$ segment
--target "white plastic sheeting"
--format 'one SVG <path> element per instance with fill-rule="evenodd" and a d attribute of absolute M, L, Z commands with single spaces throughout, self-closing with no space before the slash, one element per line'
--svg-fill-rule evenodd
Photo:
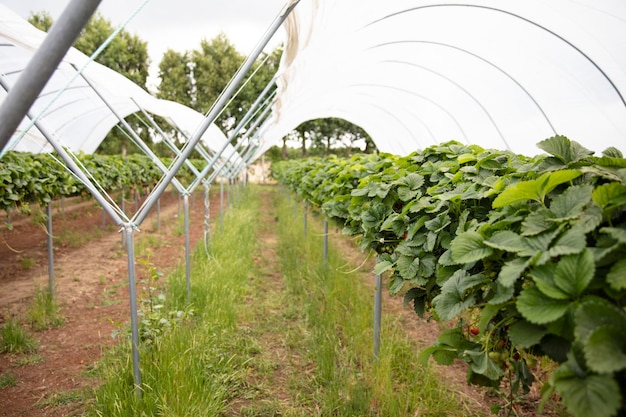
<path fill-rule="evenodd" d="M 122 118 L 139 111 L 137 104 L 150 113 L 163 117 L 190 137 L 205 117 L 201 113 L 183 105 L 170 101 L 157 99 L 125 77 L 106 67 L 92 61 L 85 55 L 72 47 L 28 113 L 33 117 L 39 117 L 38 122 L 64 146 L 73 152 L 93 153 L 108 133 L 119 121 L 102 100 L 81 76 L 77 76 L 77 69 L 84 69 L 82 73 Z M 0 75 L 9 86 L 13 85 L 46 35 L 0 4 Z M 20 151 L 49 152 L 53 149 L 36 126 L 24 132 L 29 126 L 29 120 L 25 118 L 9 143 L 9 148 Z M 202 142 L 215 152 L 221 149 L 227 138 L 217 126 L 211 125 L 202 136 Z M 235 150 L 230 145 L 222 154 L 228 158 Z M 5 89 L 0 89 L 0 103 L 6 95 Z M 235 154 L 229 162 L 236 163 L 240 158 Z"/>
<path fill-rule="evenodd" d="M 367 130 L 381 151 L 403 155 L 451 139 L 488 148 L 507 149 L 527 155 L 539 153 L 536 143 L 555 134 L 563 134 L 598 152 L 612 145 L 626 151 L 626 2 L 622 0 L 481 0 L 462 2 L 450 2 L 415 0 L 302 0 L 286 23 L 287 43 L 279 71 L 278 92 L 271 122 L 265 125 L 262 147 L 256 153 L 257 157 L 305 120 L 326 117 L 341 117 Z"/>

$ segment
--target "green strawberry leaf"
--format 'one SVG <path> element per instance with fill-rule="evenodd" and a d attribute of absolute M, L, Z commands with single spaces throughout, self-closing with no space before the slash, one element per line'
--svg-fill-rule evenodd
<path fill-rule="evenodd" d="M 562 257 L 558 263 L 555 272 L 554 279 L 554 283 L 567 294 L 572 298 L 576 298 L 580 296 L 587 287 L 593 278 L 595 273 L 595 264 L 592 252 L 586 248 L 581 254 Z"/>
<path fill-rule="evenodd" d="M 626 289 L 626 257 L 616 262 L 611 268 L 606 277 L 607 281 L 611 287 L 617 290 L 622 290 Z"/>
<path fill-rule="evenodd" d="M 385 272 L 393 268 L 393 262 L 389 261 L 380 261 L 374 266 L 374 271 L 376 275 L 381 275 Z"/>
<path fill-rule="evenodd" d="M 567 368 L 569 364 L 569 361 L 559 367 L 560 372 L 553 373 L 555 390 L 562 396 L 562 400 L 568 411 L 574 415 L 581 417 L 610 417 L 615 416 L 621 404 L 620 388 L 612 375 L 585 374 L 581 376 L 573 370 Z"/>
<path fill-rule="evenodd" d="M 523 237 L 512 231 L 504 230 L 506 231 L 499 232 L 484 241 L 484 244 L 495 249 L 497 249 L 509 252 L 520 252 L 529 248 L 525 243 Z"/>
<path fill-rule="evenodd" d="M 575 315 L 575 337 L 579 340 L 583 341 L 598 327 L 606 325 L 617 326 L 622 329 L 622 334 L 626 334 L 626 312 L 618 306 L 598 297 L 588 297 L 582 301 L 576 310 Z"/>
<path fill-rule="evenodd" d="M 530 263 L 529 258 L 514 258 L 513 260 L 509 261 L 503 265 L 498 275 L 498 283 L 506 287 L 512 287 L 515 283 L 521 276 Z"/>
<path fill-rule="evenodd" d="M 561 161 L 562 163 L 567 164 L 572 162 L 576 162 L 587 157 L 592 156 L 594 152 L 573 141 L 562 135 L 557 135 L 541 141 L 537 145 L 538 147 Z"/>
<path fill-rule="evenodd" d="M 534 345 L 539 343 L 547 331 L 544 326 L 539 326 L 525 320 L 521 320 L 516 322 L 509 327 L 508 336 L 512 344 L 516 347 L 522 349 L 527 349 Z"/>
<path fill-rule="evenodd" d="M 566 300 L 570 298 L 569 294 L 556 284 L 555 279 L 557 265 L 551 263 L 535 267 L 531 270 L 529 274 L 535 282 L 537 289 L 542 293 L 548 297 L 559 300 Z"/>
<path fill-rule="evenodd" d="M 504 372 L 496 362 L 491 359 L 486 351 L 473 351 L 469 350 L 463 352 L 463 356 L 470 360 L 470 367 L 473 372 L 480 374 L 492 380 L 499 380 L 504 374 Z"/>
<path fill-rule="evenodd" d="M 588 336 L 584 343 L 584 351 L 587 364 L 591 369 L 599 373 L 608 373 L 617 372 L 626 369 L 626 340 L 621 326 L 607 324 L 595 328 Z"/>
<path fill-rule="evenodd" d="M 493 249 L 485 245 L 485 239 L 480 233 L 473 231 L 469 231 L 461 234 L 454 239 L 451 244 L 452 260 L 459 263 L 472 263 L 487 257 L 493 253 Z"/>
<path fill-rule="evenodd" d="M 562 220 L 575 218 L 580 215 L 586 205 L 591 201 L 593 186 L 590 185 L 571 186 L 561 194 L 554 197 L 550 205 L 550 212 L 554 215 L 553 219 L 557 219 Z"/>
<path fill-rule="evenodd" d="M 519 295 L 516 304 L 518 310 L 527 321 L 536 324 L 546 324 L 557 320 L 563 316 L 567 311 L 570 303 L 566 300 L 558 300 L 551 298 L 544 294 L 535 286 L 531 286 L 522 290 Z"/>

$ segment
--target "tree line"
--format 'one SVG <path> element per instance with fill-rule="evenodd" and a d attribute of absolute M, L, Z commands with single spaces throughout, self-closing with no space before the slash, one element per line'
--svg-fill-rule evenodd
<path fill-rule="evenodd" d="M 223 32 L 211 40 L 201 39 L 198 48 L 181 52 L 169 49 L 163 55 L 158 67 L 158 83 L 155 93 L 156 97 L 181 103 L 203 114 L 208 112 L 246 57 L 240 53 Z M 377 150 L 369 135 L 361 128 L 343 119 L 329 118 L 312 120 L 303 123 L 283 138 L 281 147 L 276 146 L 269 151 L 270 159 L 286 159 L 294 157 L 335 153 L 346 155 L 354 151 L 371 152 Z M 122 30 L 99 55 L 95 61 L 112 69 L 128 78 L 147 91 L 150 61 L 148 43 L 135 34 Z M 277 72 L 282 54 L 282 47 L 278 47 L 269 54 L 263 53 L 250 72 L 249 79 L 216 120 L 216 124 L 227 136 L 247 113 L 256 99 Z M 73 46 L 90 57 L 117 28 L 99 13 L 95 14 L 90 20 Z M 96 152 L 103 154 L 124 154 L 142 152 L 132 141 L 126 131 L 119 125 L 108 133 Z M 140 137 L 158 156 L 171 157 L 172 153 L 162 141 L 155 139 L 148 124 L 136 113 L 126 117 L 126 121 Z M 30 15 L 29 22 L 43 31 L 48 31 L 54 22 L 48 11 L 41 11 Z M 154 120 L 176 142 L 182 144 L 188 139 L 158 116 Z"/>

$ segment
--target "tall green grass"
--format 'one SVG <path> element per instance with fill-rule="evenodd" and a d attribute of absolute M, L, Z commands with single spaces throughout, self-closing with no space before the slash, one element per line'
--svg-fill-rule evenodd
<path fill-rule="evenodd" d="M 452 393 L 442 383 L 433 372 L 420 366 L 416 359 L 418 352 L 415 341 L 410 341 L 404 330 L 394 317 L 385 317 L 383 321 L 381 349 L 375 361 L 373 355 L 373 286 L 365 285 L 365 279 L 373 279 L 373 271 L 357 271 L 340 256 L 331 239 L 327 267 L 323 263 L 323 242 L 321 220 L 308 213 L 306 238 L 304 234 L 302 205 L 298 204 L 294 214 L 293 200 L 278 195 L 281 267 L 291 296 L 287 298 L 294 307 L 302 310 L 309 330 L 307 339 L 301 339 L 315 365 L 315 394 L 320 416 L 463 416 L 463 408 Z"/>
<path fill-rule="evenodd" d="M 195 316 L 179 323 L 149 347 L 141 349 L 142 395 L 138 397 L 134 392 L 129 343 L 107 357 L 97 374 L 102 383 L 95 395 L 96 399 L 91 414 L 101 416 L 216 416 L 223 412 L 229 400 L 237 395 L 245 379 L 245 363 L 249 354 L 247 341 L 237 333 L 237 317 L 242 304 L 249 272 L 253 268 L 252 257 L 255 246 L 255 228 L 249 226 L 257 224 L 255 205 L 251 203 L 246 207 L 234 207 L 225 221 L 225 233 L 213 233 L 208 260 L 203 247 L 198 247 L 193 256 L 191 276 L 191 302 Z M 170 277 L 166 295 L 166 311 L 188 310 L 184 266 Z"/>
<path fill-rule="evenodd" d="M 32 302 L 29 306 L 27 314 L 29 322 L 35 330 L 40 331 L 55 327 L 63 326 L 65 320 L 61 314 L 61 310 L 57 301 L 47 288 L 38 286 L 35 290 L 35 293 Z"/>
<path fill-rule="evenodd" d="M 19 324 L 17 320 L 11 317 L 9 317 L 0 329 L 0 353 L 30 353 L 35 352 L 38 348 L 39 342 L 33 337 Z"/>
<path fill-rule="evenodd" d="M 310 215 L 307 237 L 303 235 L 302 211 L 273 187 L 248 186 L 245 190 L 235 189 L 222 229 L 212 232 L 208 259 L 201 245 L 192 256 L 192 287 L 190 304 L 187 300 L 184 266 L 171 276 L 165 292 L 164 311 L 193 311 L 194 315 L 177 323 L 141 351 L 142 388 L 140 397 L 135 394 L 129 344 L 125 343 L 102 361 L 95 373 L 100 383 L 88 415 L 107 416 L 285 416 L 289 417 L 332 416 L 466 416 L 460 404 L 436 376 L 416 363 L 417 348 L 392 317 L 383 322 L 383 342 L 377 360 L 373 359 L 373 289 L 365 283 L 362 271 L 347 272 L 354 268 L 331 247 L 327 267 L 322 260 L 321 222 Z M 271 204 L 262 204 L 261 199 L 270 197 Z"/>

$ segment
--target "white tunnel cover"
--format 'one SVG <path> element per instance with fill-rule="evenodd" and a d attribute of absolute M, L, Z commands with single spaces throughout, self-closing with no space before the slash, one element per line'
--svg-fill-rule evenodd
<path fill-rule="evenodd" d="M 72 47 L 30 109 L 29 116 L 40 117 L 38 123 L 61 144 L 72 152 L 93 153 L 113 127 L 119 123 L 118 119 L 82 77 L 76 77 L 77 69 L 84 69 L 83 74 L 122 118 L 140 111 L 139 106 L 148 112 L 163 117 L 190 137 L 205 118 L 202 114 L 181 104 L 156 98 L 120 74 L 95 62 L 89 62 L 88 57 Z M 9 88 L 15 83 L 46 35 L 5 7 L 0 4 L 0 75 Z M 36 126 L 24 132 L 31 125 L 28 116 L 20 125 L 9 144 L 9 149 L 37 153 L 54 150 Z M 227 139 L 223 132 L 212 123 L 202 137 L 202 142 L 214 152 L 219 151 Z M 229 145 L 222 155 L 226 158 L 236 151 Z M 5 89 L 0 87 L 0 102 L 7 96 Z M 233 163 L 241 160 L 237 154 L 229 161 Z"/>
<path fill-rule="evenodd" d="M 437 143 L 452 140 L 529 155 L 540 153 L 535 143 L 556 134 L 562 134 L 599 153 L 611 145 L 626 151 L 626 3 L 622 0 L 482 0 L 449 3 L 419 0 L 301 0 L 286 23 L 287 41 L 279 72 L 278 91 L 271 121 L 264 128 L 263 145 L 257 152 L 257 157 L 305 120 L 326 117 L 339 117 L 361 126 L 369 133 L 380 150 L 402 155 Z"/>

